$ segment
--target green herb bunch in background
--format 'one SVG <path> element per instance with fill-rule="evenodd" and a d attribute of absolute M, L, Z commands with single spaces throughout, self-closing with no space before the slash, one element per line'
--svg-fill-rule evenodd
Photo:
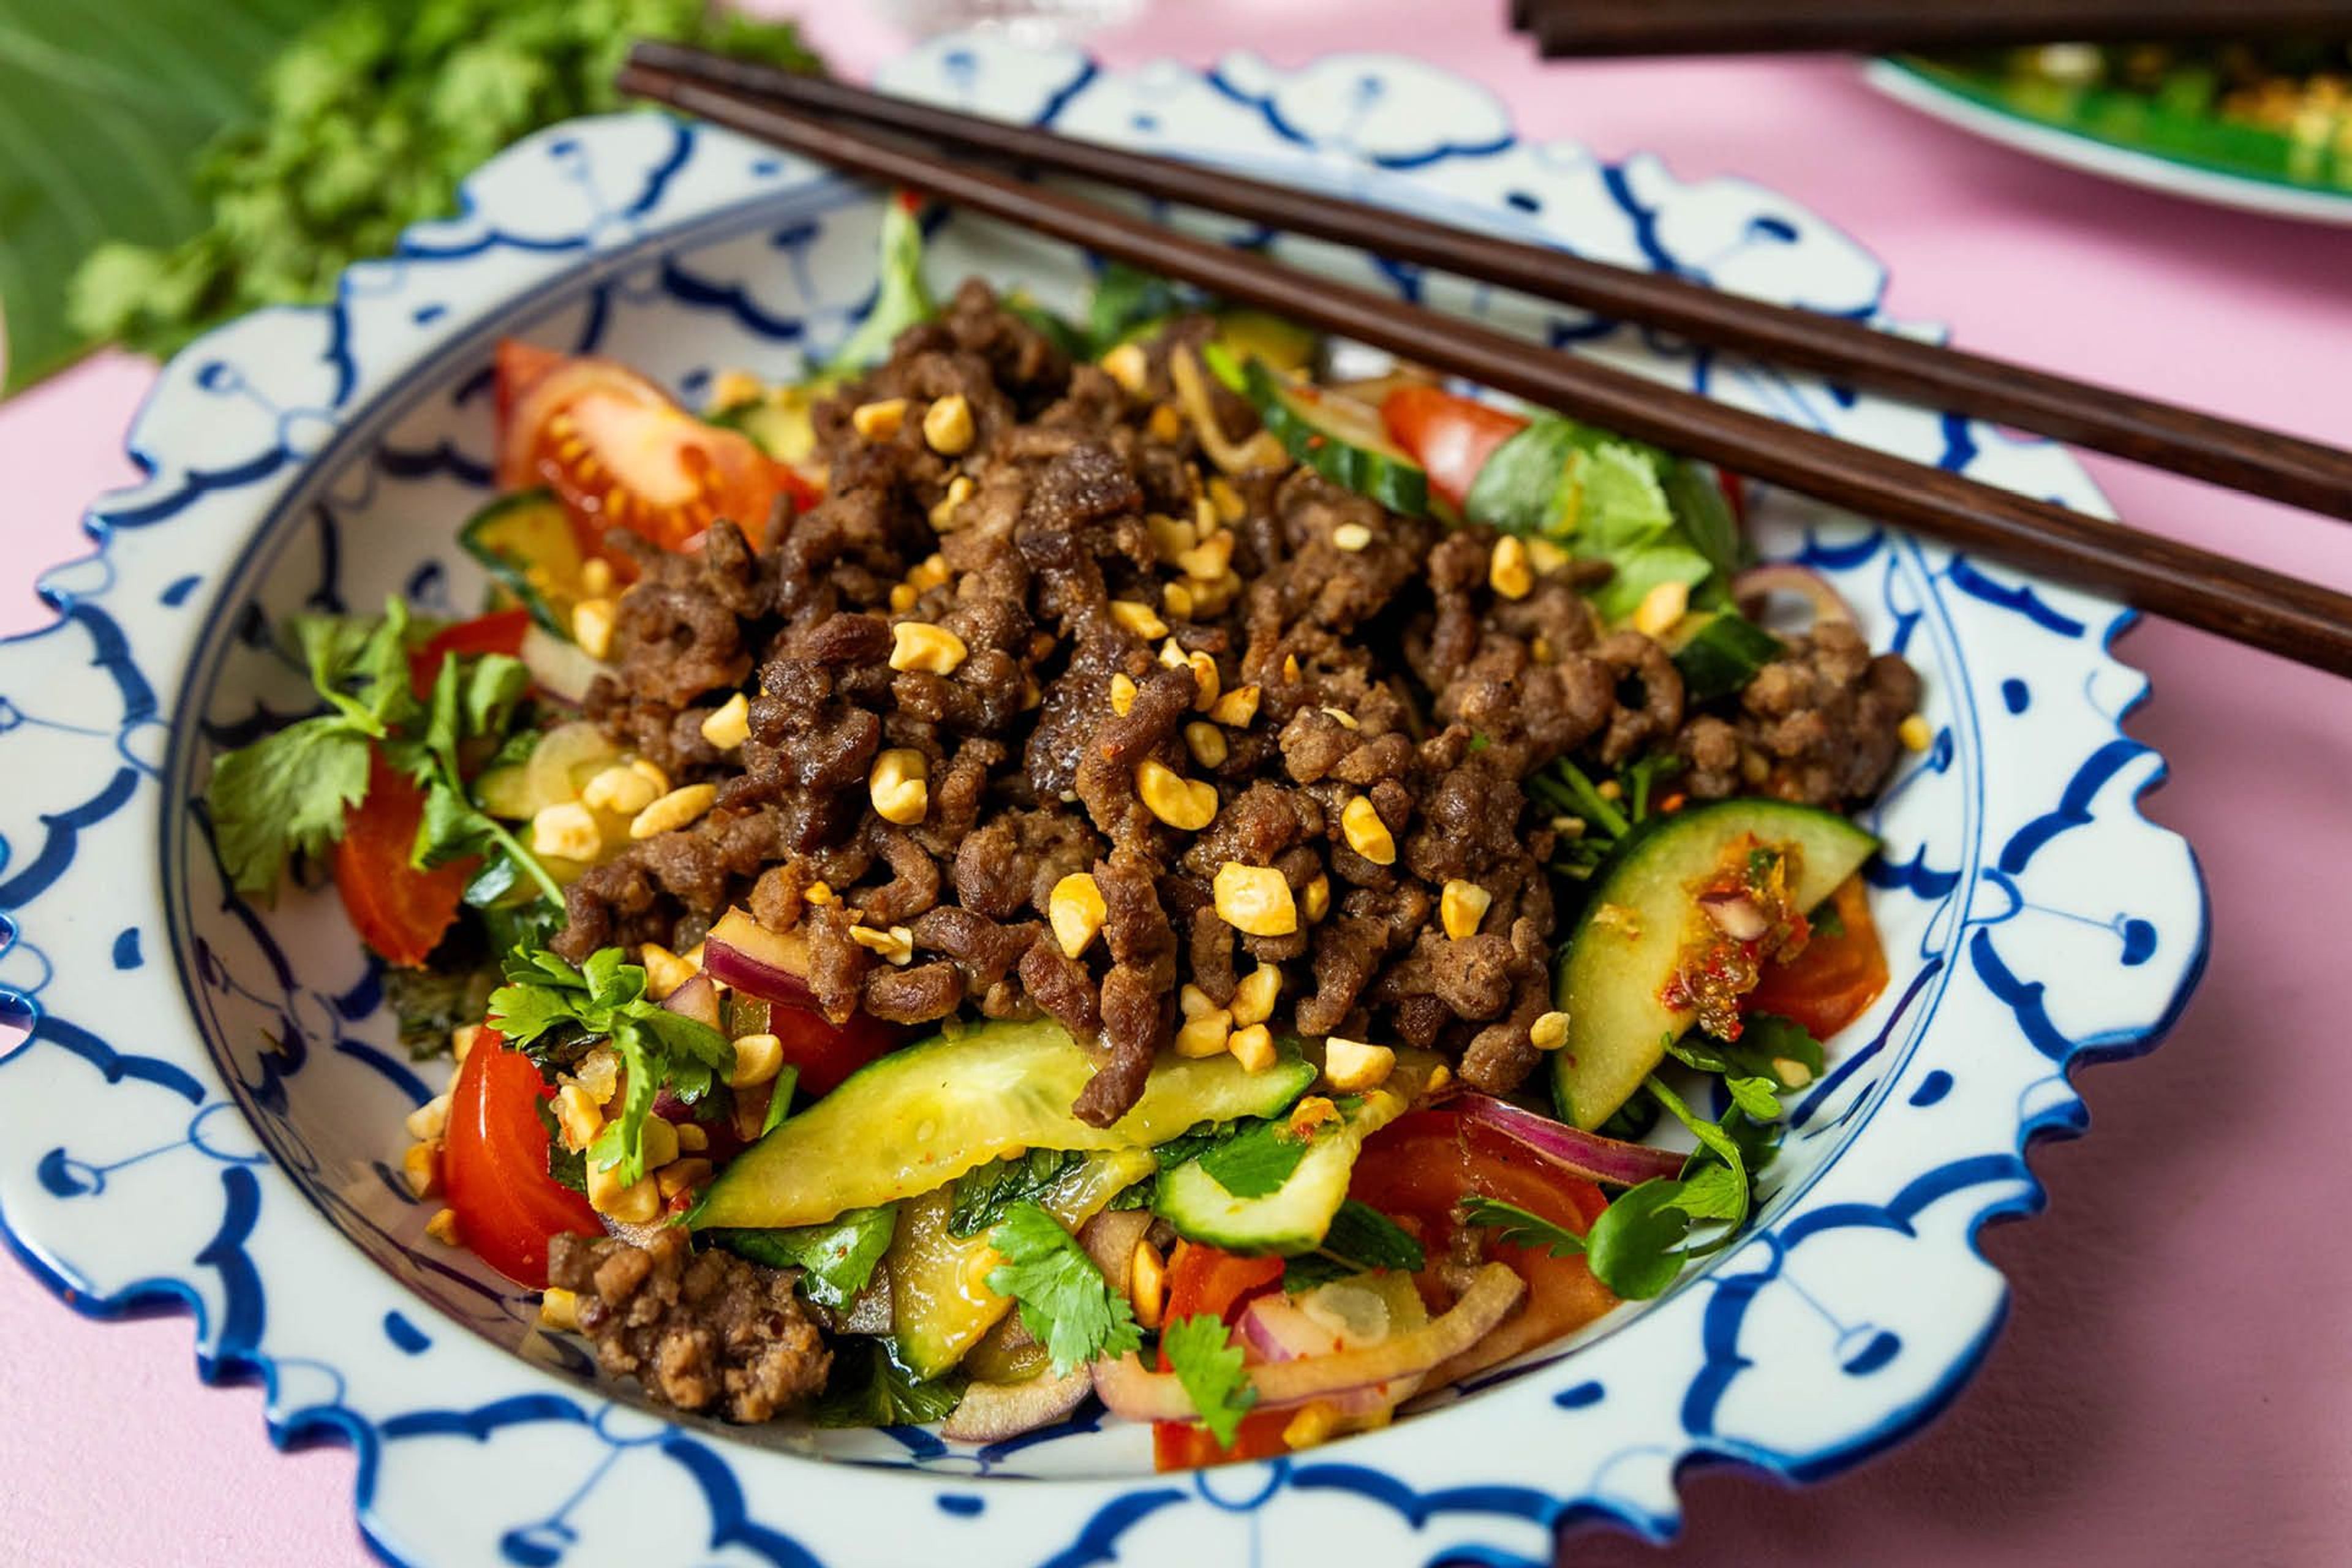
<path fill-rule="evenodd" d="M 23 385 L 103 341 L 166 355 L 211 325 L 259 306 L 323 300 L 348 263 L 390 251 L 404 226 L 454 211 L 458 180 L 515 138 L 562 119 L 621 107 L 611 81 L 634 37 L 680 39 L 801 69 L 817 68 L 791 25 L 756 22 L 693 0 L 354 0 L 325 11 L 289 0 L 121 0 L 105 19 L 66 23 L 37 0 L 0 0 L 0 132 L 21 130 L 49 151 L 1 174 L 0 259 L 0 294 L 10 332 L 10 385 Z"/>

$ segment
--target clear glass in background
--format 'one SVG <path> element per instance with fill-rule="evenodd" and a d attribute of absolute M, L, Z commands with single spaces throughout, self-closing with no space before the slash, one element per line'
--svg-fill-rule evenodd
<path fill-rule="evenodd" d="M 1130 21 L 1143 11 L 1148 0 L 882 0 L 881 9 L 898 24 L 920 36 L 979 26 L 999 27 L 1024 44 L 1076 40 L 1092 30 Z"/>

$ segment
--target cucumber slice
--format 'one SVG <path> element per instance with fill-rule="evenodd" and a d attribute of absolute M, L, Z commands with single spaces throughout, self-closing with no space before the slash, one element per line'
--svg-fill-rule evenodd
<path fill-rule="evenodd" d="M 1234 1197 L 1195 1159 L 1160 1173 L 1153 1208 L 1185 1237 L 1234 1252 L 1296 1255 L 1319 1247 L 1346 1194 L 1364 1139 L 1402 1114 L 1411 1103 L 1404 1095 L 1382 1087 L 1343 1105 L 1341 1124 L 1317 1139 L 1278 1189 L 1257 1197 Z"/>
<path fill-rule="evenodd" d="M 1799 907 L 1811 910 L 1863 865 L 1878 846 L 1872 835 L 1834 813 L 1778 801 L 1738 798 L 1652 819 L 1633 831 L 1598 872 L 1585 914 L 1560 953 L 1555 997 L 1570 1018 L 1568 1041 L 1553 1058 L 1553 1091 L 1561 1117 L 1582 1129 L 1595 1128 L 1625 1102 L 1664 1058 L 1665 1042 L 1680 1037 L 1693 1023 L 1693 1011 L 1670 1007 L 1662 999 L 1696 921 L 1704 920 L 1692 892 L 1747 839 L 1788 857 L 1790 891 Z"/>
<path fill-rule="evenodd" d="M 953 1193 L 944 1186 L 910 1201 L 901 1208 L 897 1237 L 883 1263 L 889 1272 L 896 1346 L 900 1363 L 924 1379 L 936 1378 L 956 1365 L 1005 1313 L 1013 1301 L 985 1287 L 984 1278 L 992 1263 L 988 1232 L 959 1238 L 948 1228 Z M 1150 1174 L 1155 1163 L 1148 1148 L 1128 1148 L 1094 1154 L 1065 1174 L 1037 1199 L 1041 1206 L 1074 1231 L 1129 1186 Z"/>
<path fill-rule="evenodd" d="M 460 546 L 488 570 L 502 588 L 528 608 L 536 621 L 550 633 L 570 639 L 572 608 L 582 595 L 579 585 L 584 560 L 568 514 L 550 490 L 533 489 L 499 498 L 475 515 L 459 531 Z"/>
<path fill-rule="evenodd" d="M 1265 426 L 1294 458 L 1344 488 L 1364 495 L 1394 512 L 1418 517 L 1431 513 L 1426 472 L 1389 441 L 1376 410 L 1307 385 L 1287 382 L 1255 357 L 1236 364 L 1231 353 L 1213 343 L 1206 356 L 1214 374 L 1251 402 Z"/>
<path fill-rule="evenodd" d="M 1683 679 L 1686 702 L 1706 702 L 1742 690 L 1765 666 L 1785 656 L 1786 647 L 1776 637 L 1736 611 L 1727 610 L 1693 618 L 1671 657 Z"/>
<path fill-rule="evenodd" d="M 1108 1130 L 1080 1122 L 1068 1108 L 1095 1069 L 1094 1057 L 1057 1024 L 1042 1021 L 987 1024 L 898 1050 L 867 1066 L 731 1163 L 692 1216 L 696 1226 L 763 1227 L 817 1223 L 850 1208 L 872 1206 L 931 1191 L 989 1162 L 1024 1149 L 1100 1150 L 1156 1145 L 1203 1122 L 1276 1115 L 1296 1100 L 1316 1076 L 1312 1065 L 1292 1057 L 1254 1075 L 1228 1054 L 1203 1060 L 1162 1057 L 1137 1105 Z"/>
<path fill-rule="evenodd" d="M 820 385 L 777 388 L 767 395 L 730 405 L 709 416 L 707 422 L 744 434 L 772 459 L 796 466 L 805 463 L 815 448 L 812 410 L 814 392 L 830 389 Z"/>

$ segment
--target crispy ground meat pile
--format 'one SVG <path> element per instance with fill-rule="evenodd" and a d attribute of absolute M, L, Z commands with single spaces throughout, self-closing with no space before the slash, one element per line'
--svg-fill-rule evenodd
<path fill-rule="evenodd" d="M 1582 594 L 1608 567 L 1504 546 L 1493 531 L 1398 516 L 1270 453 L 1247 406 L 1207 383 L 1214 422 L 1206 448 L 1173 380 L 1207 323 L 1181 323 L 1150 347 L 1129 391 L 1098 366 L 1070 362 L 975 280 L 940 319 L 902 334 L 888 362 L 815 411 L 829 494 L 757 551 L 722 522 L 695 555 L 636 552 L 642 576 L 621 601 L 615 672 L 590 694 L 591 715 L 677 781 L 716 784 L 715 807 L 688 826 L 639 842 L 572 887 L 561 949 L 575 959 L 613 942 L 689 947 L 731 902 L 806 937 L 822 1008 L 919 1025 L 968 1007 L 992 1018 L 1050 1015 L 1102 1054 L 1077 1113 L 1105 1126 L 1134 1102 L 1154 1055 L 1172 1038 L 1186 983 L 1221 1009 L 1255 967 L 1280 973 L 1272 1030 L 1408 1043 L 1445 1052 L 1475 1086 L 1507 1091 L 1532 1068 L 1558 924 L 1548 868 L 1559 829 L 1520 781 L 1564 754 L 1606 770 L 1652 752 L 1679 752 L 1694 797 L 1756 791 L 1830 805 L 1875 790 L 1918 687 L 1899 658 L 1871 655 L 1850 628 L 1824 624 L 1718 713 L 1691 714 L 1667 650 L 1641 633 L 1606 628 Z M 739 689 L 750 689 L 750 739 L 725 755 L 702 738 L 702 721 Z M 1074 956 L 1049 924 L 1056 889 L 1081 873 L 1093 880 Z M 1439 915 L 1449 884 L 1475 928 L 1451 936 Z"/>
<path fill-rule="evenodd" d="M 830 1366 L 830 1352 L 793 1293 L 793 1274 L 759 1267 L 719 1250 L 691 1253 L 683 1231 L 664 1227 L 643 1248 L 620 1239 L 557 1235 L 550 1239 L 550 1284 L 577 1293 L 577 1322 L 608 1373 L 636 1378 L 651 1395 L 683 1410 L 709 1412 L 740 1423 L 763 1423 L 821 1391 Z"/>

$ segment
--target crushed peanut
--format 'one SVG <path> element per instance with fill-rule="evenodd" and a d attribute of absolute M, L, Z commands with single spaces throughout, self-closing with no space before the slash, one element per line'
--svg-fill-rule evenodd
<path fill-rule="evenodd" d="M 970 500 L 975 489 L 974 482 L 966 475 L 957 474 L 950 479 L 941 499 L 929 510 L 929 521 L 935 531 L 943 533 L 951 531 L 957 524 L 956 515 L 960 508 Z"/>
<path fill-rule="evenodd" d="M 1139 399 L 1148 395 L 1149 372 L 1147 354 L 1139 343 L 1129 342 L 1117 345 L 1102 356 L 1099 365 L 1129 395 Z"/>
<path fill-rule="evenodd" d="M 1228 524 L 1238 522 L 1246 515 L 1246 504 L 1230 481 L 1222 476 L 1211 478 L 1206 488 L 1206 495 L 1219 519 Z"/>
<path fill-rule="evenodd" d="M 1223 731 L 1209 722 L 1195 721 L 1183 725 L 1182 732 L 1186 744 L 1196 763 L 1205 769 L 1216 769 L 1227 760 L 1229 749 Z"/>
<path fill-rule="evenodd" d="M 1277 1062 L 1279 1057 L 1269 1028 L 1265 1023 L 1233 1031 L 1226 1047 L 1247 1072 L 1255 1074 L 1266 1071 Z"/>
<path fill-rule="evenodd" d="M 716 799 L 716 785 L 706 783 L 677 787 L 658 797 L 632 819 L 629 830 L 632 840 L 642 840 L 685 827 L 707 813 Z"/>
<path fill-rule="evenodd" d="M 414 1196 L 421 1202 L 439 1195 L 442 1190 L 441 1145 L 438 1140 L 415 1142 L 404 1153 L 403 1164 L 404 1177 Z"/>
<path fill-rule="evenodd" d="M 1654 638 L 1663 637 L 1683 619 L 1689 607 L 1689 586 L 1678 580 L 1658 583 L 1646 592 L 1631 618 L 1633 629 Z"/>
<path fill-rule="evenodd" d="M 1341 827 L 1347 842 L 1355 852 L 1374 864 L 1387 866 L 1395 862 L 1397 848 L 1393 836 L 1368 797 L 1357 795 L 1349 800 L 1341 812 Z"/>
<path fill-rule="evenodd" d="M 575 1332 L 579 1327 L 577 1312 L 578 1300 L 574 1292 L 565 1289 L 551 1287 L 543 1294 L 538 1311 L 538 1323 L 542 1330 L 554 1332 Z"/>
<path fill-rule="evenodd" d="M 1318 872 L 1307 884 L 1301 893 L 1301 902 L 1306 919 L 1309 924 L 1319 922 L 1328 912 L 1330 900 L 1330 886 L 1328 875 Z"/>
<path fill-rule="evenodd" d="M 1189 1018 L 1174 1034 L 1173 1047 L 1179 1057 L 1197 1059 L 1213 1057 L 1225 1052 L 1232 1031 L 1232 1018 L 1229 1011 L 1218 1007 Z"/>
<path fill-rule="evenodd" d="M 1160 1325 L 1165 1296 L 1165 1265 L 1160 1254 L 1147 1237 L 1139 1237 L 1130 1258 L 1129 1299 L 1137 1323 L 1148 1331 L 1157 1330 Z"/>
<path fill-rule="evenodd" d="M 462 1245 L 457 1224 L 457 1217 L 452 1210 L 442 1207 L 427 1221 L 425 1234 L 441 1245 L 455 1247 Z"/>
<path fill-rule="evenodd" d="M 962 394 L 954 394 L 931 403 L 924 414 L 922 431 L 926 442 L 935 452 L 947 457 L 956 457 L 969 449 L 974 438 L 974 424 L 968 400 Z"/>
<path fill-rule="evenodd" d="M 1476 933 L 1492 901 L 1492 894 L 1483 887 L 1460 879 L 1447 880 L 1441 892 L 1440 903 L 1441 922 L 1448 936 L 1454 940 L 1464 940 Z"/>
<path fill-rule="evenodd" d="M 929 807 L 928 764 L 922 752 L 911 748 L 889 748 L 877 753 L 869 772 L 869 795 L 876 813 L 887 821 L 900 826 L 913 826 L 924 820 Z"/>
<path fill-rule="evenodd" d="M 1108 606 L 1113 620 L 1123 628 L 1140 637 L 1150 639 L 1166 636 L 1169 628 L 1164 621 L 1149 605 L 1135 600 L 1112 600 Z"/>
<path fill-rule="evenodd" d="M 1134 776 L 1138 795 L 1152 815 L 1169 826 L 1186 831 L 1199 831 L 1208 826 L 1218 810 L 1219 801 L 1215 786 L 1206 782 L 1187 780 L 1155 760 L 1146 760 L 1136 766 Z"/>
<path fill-rule="evenodd" d="M 1111 676 L 1108 685 L 1108 696 L 1109 703 L 1115 714 L 1123 718 L 1130 711 L 1137 695 L 1137 689 L 1133 679 L 1122 672 L 1116 672 Z"/>
<path fill-rule="evenodd" d="M 730 752 L 739 749 L 749 737 L 748 698 L 740 690 L 701 721 L 699 731 L 704 740 L 719 751 Z"/>
<path fill-rule="evenodd" d="M 1512 601 L 1524 598 L 1533 590 L 1534 577 L 1525 543 L 1516 535 L 1505 534 L 1496 541 L 1490 558 L 1488 580 L 1493 591 Z"/>
<path fill-rule="evenodd" d="M 1924 752 L 1929 749 L 1934 740 L 1934 731 L 1923 715 L 1915 712 L 1906 717 L 1898 727 L 1898 737 L 1906 749 L 1916 752 Z"/>
<path fill-rule="evenodd" d="M 782 1067 L 782 1041 L 774 1034 L 760 1033 L 737 1037 L 732 1043 L 735 1063 L 727 1081 L 731 1089 L 749 1089 L 773 1080 Z"/>
<path fill-rule="evenodd" d="M 1236 1025 L 1244 1026 L 1267 1022 L 1272 1016 L 1281 989 L 1282 974 L 1278 966 L 1262 963 L 1237 984 L 1230 1011 Z"/>
<path fill-rule="evenodd" d="M 1049 920 L 1057 942 L 1066 956 L 1075 959 L 1085 951 L 1100 932 L 1107 915 L 1107 906 L 1096 879 L 1087 872 L 1076 872 L 1064 877 L 1055 884 L 1049 897 Z"/>
<path fill-rule="evenodd" d="M 860 924 L 850 926 L 849 934 L 854 942 L 875 952 L 891 964 L 903 967 L 911 962 L 913 948 L 911 932 L 907 926 L 896 925 L 882 930 Z"/>
<path fill-rule="evenodd" d="M 570 619 L 574 642 L 593 659 L 602 662 L 610 658 L 614 634 L 616 609 L 614 600 L 603 597 L 583 598 L 574 605 Z"/>
<path fill-rule="evenodd" d="M 852 413 L 851 421 L 854 430 L 863 439 L 869 442 L 884 442 L 894 438 L 903 426 L 908 402 L 903 397 L 896 397 L 858 405 Z"/>
<path fill-rule="evenodd" d="M 1261 688 L 1255 684 L 1239 687 L 1224 692 L 1212 702 L 1208 710 L 1209 717 L 1216 722 L 1231 728 L 1247 728 L 1255 719 L 1261 698 Z"/>
<path fill-rule="evenodd" d="M 964 662 L 969 651 L 966 644 L 957 634 L 946 628 L 925 622 L 898 622 L 892 626 L 893 648 L 888 660 L 891 669 L 901 671 L 917 670 L 943 675 L 952 674 Z"/>
<path fill-rule="evenodd" d="M 1344 552 L 1360 552 L 1369 547 L 1373 536 L 1369 527 L 1360 522 L 1349 521 L 1340 524 L 1335 528 L 1331 536 L 1334 546 Z"/>
<path fill-rule="evenodd" d="M 1184 429 L 1183 416 L 1172 404 L 1161 403 L 1154 406 L 1147 421 L 1147 429 L 1153 438 L 1166 444 L 1172 444 L 1180 438 Z"/>
<path fill-rule="evenodd" d="M 1213 879 L 1213 901 L 1220 919 L 1246 934 L 1273 937 L 1293 934 L 1298 928 L 1298 912 L 1290 889 L 1281 872 L 1274 868 L 1250 866 L 1229 860 L 1221 865 Z"/>
<path fill-rule="evenodd" d="M 1568 1040 L 1570 1018 L 1564 1011 L 1551 1010 L 1538 1016 L 1531 1026 L 1530 1037 L 1537 1049 L 1549 1052 L 1561 1048 Z"/>
<path fill-rule="evenodd" d="M 1344 1093 L 1364 1093 L 1387 1081 L 1395 1066 L 1395 1053 L 1391 1047 L 1334 1037 L 1327 1037 L 1324 1078 L 1331 1087 Z"/>
<path fill-rule="evenodd" d="M 603 832 L 589 807 L 574 801 L 543 806 L 532 818 L 530 846 L 535 854 L 578 861 L 593 861 L 603 847 Z"/>
<path fill-rule="evenodd" d="M 667 998 L 693 977 L 696 972 L 692 965 L 660 944 L 646 942 L 640 947 L 640 963 L 646 972 L 646 994 L 657 1002 Z"/>

